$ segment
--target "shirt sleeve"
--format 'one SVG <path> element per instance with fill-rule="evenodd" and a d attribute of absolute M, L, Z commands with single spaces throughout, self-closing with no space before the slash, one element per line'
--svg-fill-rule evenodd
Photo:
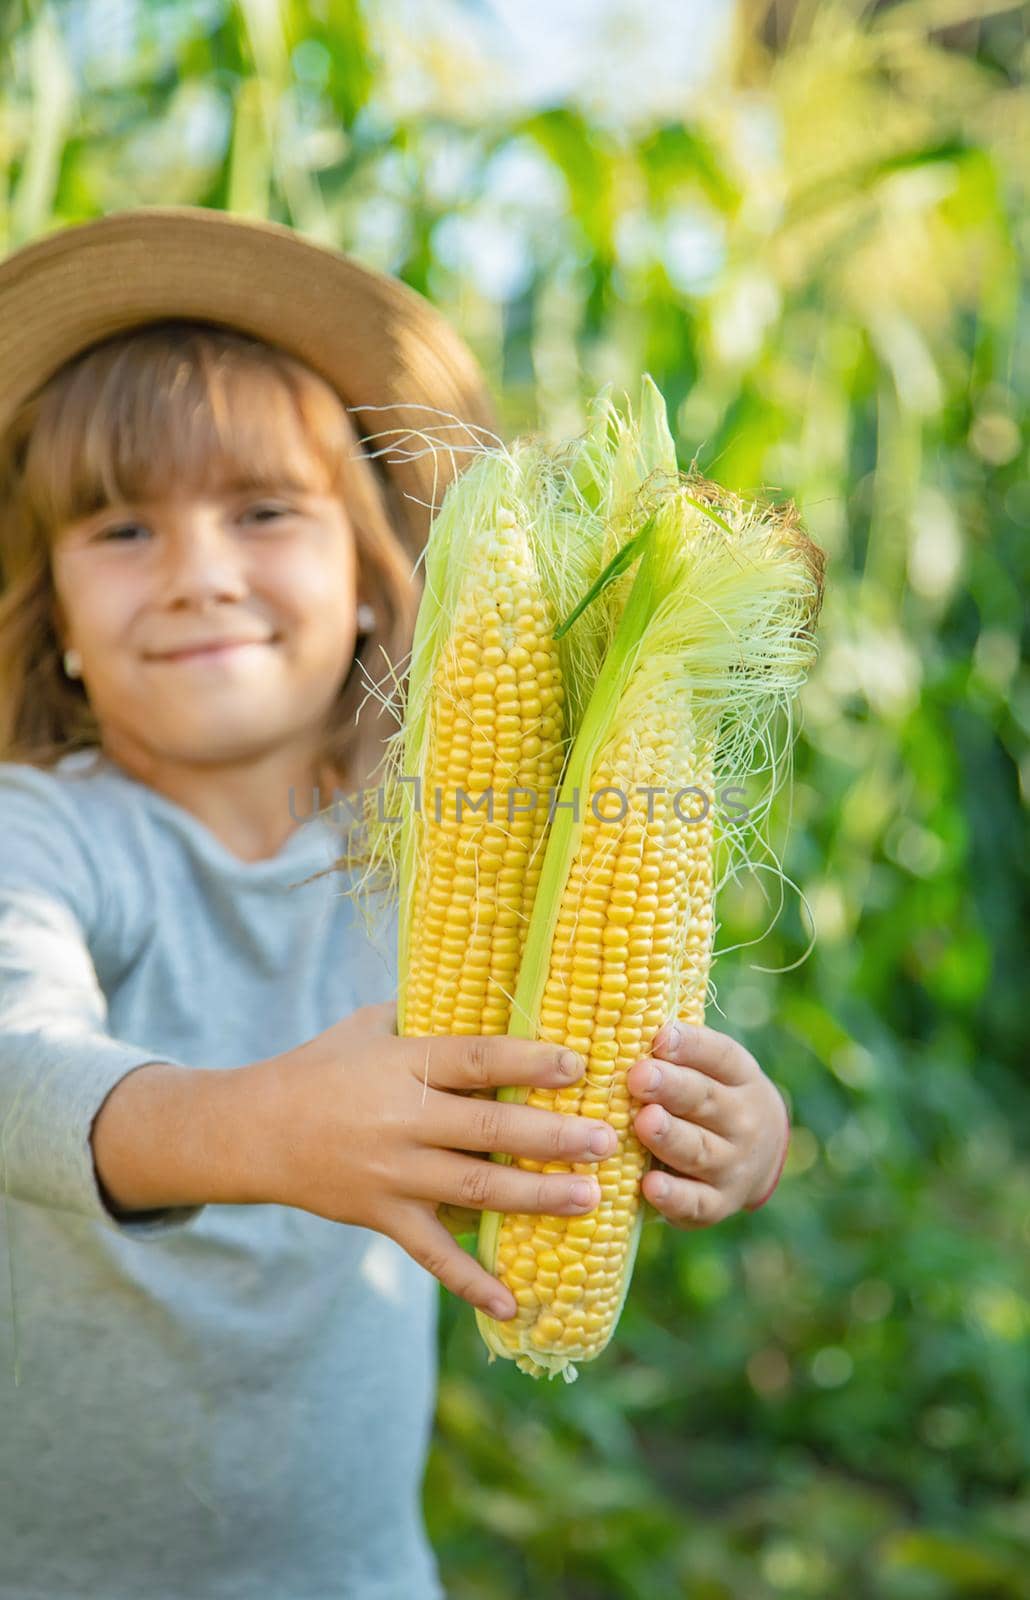
<path fill-rule="evenodd" d="M 73 802 L 58 779 L 33 767 L 0 763 L 0 1192 L 30 1203 L 74 1212 L 136 1237 L 151 1237 L 187 1226 L 204 1207 L 173 1207 L 118 1214 L 110 1208 L 98 1180 L 90 1141 L 94 1121 L 108 1094 L 126 1075 L 142 1065 L 171 1059 L 144 1046 L 115 1039 L 108 1030 L 108 1009 L 90 949 L 109 913 L 103 882 Z"/>

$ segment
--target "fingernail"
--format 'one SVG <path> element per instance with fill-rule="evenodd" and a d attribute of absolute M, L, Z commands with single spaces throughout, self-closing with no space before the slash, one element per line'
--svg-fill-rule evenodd
<path fill-rule="evenodd" d="M 571 1202 L 576 1205 L 586 1207 L 593 1207 L 598 1201 L 598 1186 L 589 1180 L 581 1179 L 572 1183 L 569 1192 Z"/>
<path fill-rule="evenodd" d="M 607 1130 L 603 1128 L 598 1128 L 591 1133 L 588 1140 L 589 1150 L 598 1155 L 604 1155 L 609 1153 L 613 1147 L 611 1137 Z"/>
<path fill-rule="evenodd" d="M 581 1056 L 571 1051 L 566 1051 L 561 1054 L 558 1063 L 559 1069 L 564 1076 L 575 1077 L 582 1074 L 585 1064 Z"/>
<path fill-rule="evenodd" d="M 664 1176 L 659 1176 L 654 1181 L 652 1189 L 652 1194 L 655 1199 L 661 1200 L 667 1198 L 669 1190 L 669 1184 L 668 1179 Z"/>
<path fill-rule="evenodd" d="M 666 1134 L 668 1130 L 670 1120 L 668 1115 L 663 1109 L 660 1120 L 657 1123 L 652 1137 L 658 1139 L 662 1138 Z"/>
<path fill-rule="evenodd" d="M 488 1302 L 487 1309 L 488 1313 L 499 1320 L 507 1320 L 515 1314 L 515 1309 L 512 1301 L 497 1298 Z"/>
<path fill-rule="evenodd" d="M 674 1023 L 665 1026 L 660 1033 L 661 1047 L 666 1049 L 675 1050 L 680 1045 L 682 1038 L 682 1030 L 678 1024 Z"/>
<path fill-rule="evenodd" d="M 662 1069 L 656 1065 L 652 1065 L 647 1073 L 646 1078 L 645 1088 L 647 1092 L 652 1092 L 656 1090 L 660 1087 L 663 1076 Z"/>

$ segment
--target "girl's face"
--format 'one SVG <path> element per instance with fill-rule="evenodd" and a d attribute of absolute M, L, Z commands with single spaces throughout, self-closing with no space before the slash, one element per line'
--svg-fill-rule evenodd
<path fill-rule="evenodd" d="M 51 554 L 62 644 L 80 651 L 83 681 L 107 753 L 166 763 L 217 764 L 257 759 L 289 745 L 301 751 L 316 743 L 354 655 L 357 593 L 355 542 L 344 508 L 326 489 L 318 463 L 301 461 L 289 480 L 241 488 L 226 480 L 200 494 L 172 490 L 158 501 L 115 505 L 60 530 Z"/>

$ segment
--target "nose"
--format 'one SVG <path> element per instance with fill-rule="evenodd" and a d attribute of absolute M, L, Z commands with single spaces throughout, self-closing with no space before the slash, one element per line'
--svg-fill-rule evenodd
<path fill-rule="evenodd" d="M 221 600 L 236 600 L 246 594 L 248 588 L 242 550 L 216 510 L 194 506 L 174 518 L 162 548 L 162 570 L 163 600 L 170 605 L 200 605 Z"/>

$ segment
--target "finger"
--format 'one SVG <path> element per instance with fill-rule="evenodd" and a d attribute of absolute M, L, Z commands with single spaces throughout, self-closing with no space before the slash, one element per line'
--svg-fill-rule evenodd
<path fill-rule="evenodd" d="M 717 1184 L 724 1178 L 739 1160 L 739 1152 L 734 1144 L 711 1130 L 670 1114 L 661 1105 L 647 1105 L 634 1118 L 634 1128 L 641 1142 L 677 1173 L 698 1178 L 708 1183 Z"/>
<path fill-rule="evenodd" d="M 650 1056 L 635 1062 L 627 1075 L 627 1086 L 632 1096 L 646 1103 L 657 1103 L 674 1116 L 709 1126 L 716 1132 L 727 1132 L 732 1112 L 731 1089 L 701 1071 L 672 1064 L 666 1060 Z"/>
<path fill-rule="evenodd" d="M 467 1036 L 441 1035 L 414 1037 L 403 1040 L 413 1074 L 421 1082 L 443 1089 L 469 1090 L 537 1084 L 570 1084 L 583 1075 L 586 1063 L 576 1053 L 546 1042 L 523 1040 L 507 1036 Z"/>
<path fill-rule="evenodd" d="M 600 1205 L 601 1191 L 597 1178 L 585 1172 L 545 1173 L 526 1171 L 513 1164 L 469 1157 L 450 1151 L 426 1151 L 419 1164 L 418 1198 L 431 1199 L 437 1203 L 504 1213 L 540 1213 L 555 1216 L 583 1216 Z"/>
<path fill-rule="evenodd" d="M 656 1035 L 652 1044 L 651 1055 L 682 1066 L 691 1066 L 728 1085 L 735 1086 L 751 1081 L 761 1069 L 755 1059 L 735 1038 L 704 1025 L 672 1020 L 665 1023 Z"/>
<path fill-rule="evenodd" d="M 413 1201 L 405 1207 L 402 1224 L 394 1231 L 394 1237 L 416 1262 L 436 1277 L 448 1291 L 501 1321 L 516 1315 L 517 1306 L 511 1292 L 470 1254 L 461 1247 L 434 1213 Z"/>
<path fill-rule="evenodd" d="M 706 1183 L 688 1178 L 674 1176 L 663 1171 L 652 1170 L 645 1174 L 641 1187 L 646 1200 L 673 1225 L 687 1230 L 709 1226 L 729 1216 L 733 1210 L 722 1193 Z"/>
<path fill-rule="evenodd" d="M 475 1100 L 440 1094 L 433 1096 L 425 1139 L 442 1147 L 477 1152 L 495 1152 L 545 1161 L 564 1160 L 574 1163 L 594 1163 L 613 1154 L 619 1142 L 615 1128 L 603 1120 L 489 1099 Z"/>

